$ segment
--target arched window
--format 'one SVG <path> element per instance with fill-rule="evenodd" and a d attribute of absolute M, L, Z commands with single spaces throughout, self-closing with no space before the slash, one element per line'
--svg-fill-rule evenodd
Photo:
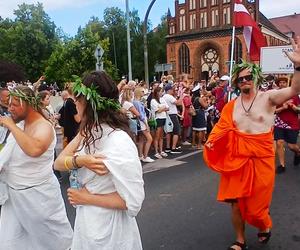
<path fill-rule="evenodd" d="M 236 37 L 235 39 L 234 50 L 233 61 L 234 59 L 235 63 L 240 63 L 242 58 L 242 44 L 240 40 Z M 232 42 L 230 42 L 229 46 L 228 50 L 229 48 L 229 56 L 228 61 L 230 61 L 231 51 Z"/>
<path fill-rule="evenodd" d="M 180 73 L 185 73 L 190 74 L 190 55 L 188 46 L 184 43 L 183 43 L 180 48 L 179 51 L 179 61 Z"/>

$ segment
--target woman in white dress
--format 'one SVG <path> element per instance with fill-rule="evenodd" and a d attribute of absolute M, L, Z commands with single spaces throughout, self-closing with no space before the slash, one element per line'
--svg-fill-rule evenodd
<path fill-rule="evenodd" d="M 76 106 L 79 114 L 82 118 L 79 133 L 62 152 L 55 162 L 55 169 L 62 170 L 78 169 L 78 181 L 82 187 L 78 189 L 68 189 L 68 198 L 71 204 L 76 206 L 76 215 L 72 250 L 94 250 L 98 249 L 125 250 L 138 250 L 142 248 L 139 230 L 135 218 L 141 208 L 144 197 L 144 191 L 141 165 L 136 147 L 129 135 L 130 133 L 127 117 L 120 112 L 120 106 L 118 100 L 118 90 L 114 82 L 103 72 L 96 71 L 87 75 L 81 83 L 78 79 L 74 86 L 74 90 L 76 98 Z"/>

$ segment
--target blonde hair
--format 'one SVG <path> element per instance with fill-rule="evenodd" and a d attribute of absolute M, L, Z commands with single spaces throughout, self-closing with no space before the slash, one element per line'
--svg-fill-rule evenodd
<path fill-rule="evenodd" d="M 135 99 L 140 100 L 141 98 L 144 94 L 144 88 L 140 87 L 139 87 L 135 89 L 134 94 Z"/>
<path fill-rule="evenodd" d="M 132 100 L 133 95 L 133 91 L 130 89 L 124 89 L 123 93 L 122 94 L 122 104 L 126 101 L 127 101 L 131 102 Z"/>

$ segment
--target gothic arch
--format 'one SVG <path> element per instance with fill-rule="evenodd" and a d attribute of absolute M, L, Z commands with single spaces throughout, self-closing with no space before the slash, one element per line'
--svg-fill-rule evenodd
<path fill-rule="evenodd" d="M 179 48 L 179 54 L 178 52 L 179 58 L 179 73 L 182 74 L 190 74 L 190 51 L 186 43 L 182 43 L 180 47 Z"/>

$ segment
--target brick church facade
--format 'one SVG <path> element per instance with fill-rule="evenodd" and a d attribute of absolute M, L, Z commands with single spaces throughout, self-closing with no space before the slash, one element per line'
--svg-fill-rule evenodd
<path fill-rule="evenodd" d="M 168 19 L 167 54 L 167 61 L 173 65 L 173 69 L 170 73 L 178 79 L 187 75 L 190 80 L 208 79 L 211 75 L 213 70 L 219 71 L 220 75 L 228 73 L 231 48 L 231 40 L 234 0 L 186 0 L 179 4 L 179 0 L 175 0 L 175 15 L 173 18 L 168 10 Z M 244 4 L 252 16 L 258 23 L 263 33 L 267 40 L 268 46 L 276 46 L 283 45 L 288 43 L 288 37 L 279 31 L 259 10 L 259 0 L 242 0 Z M 247 51 L 242 32 L 242 28 L 236 28 L 234 59 L 237 63 L 241 58 L 248 59 Z"/>

